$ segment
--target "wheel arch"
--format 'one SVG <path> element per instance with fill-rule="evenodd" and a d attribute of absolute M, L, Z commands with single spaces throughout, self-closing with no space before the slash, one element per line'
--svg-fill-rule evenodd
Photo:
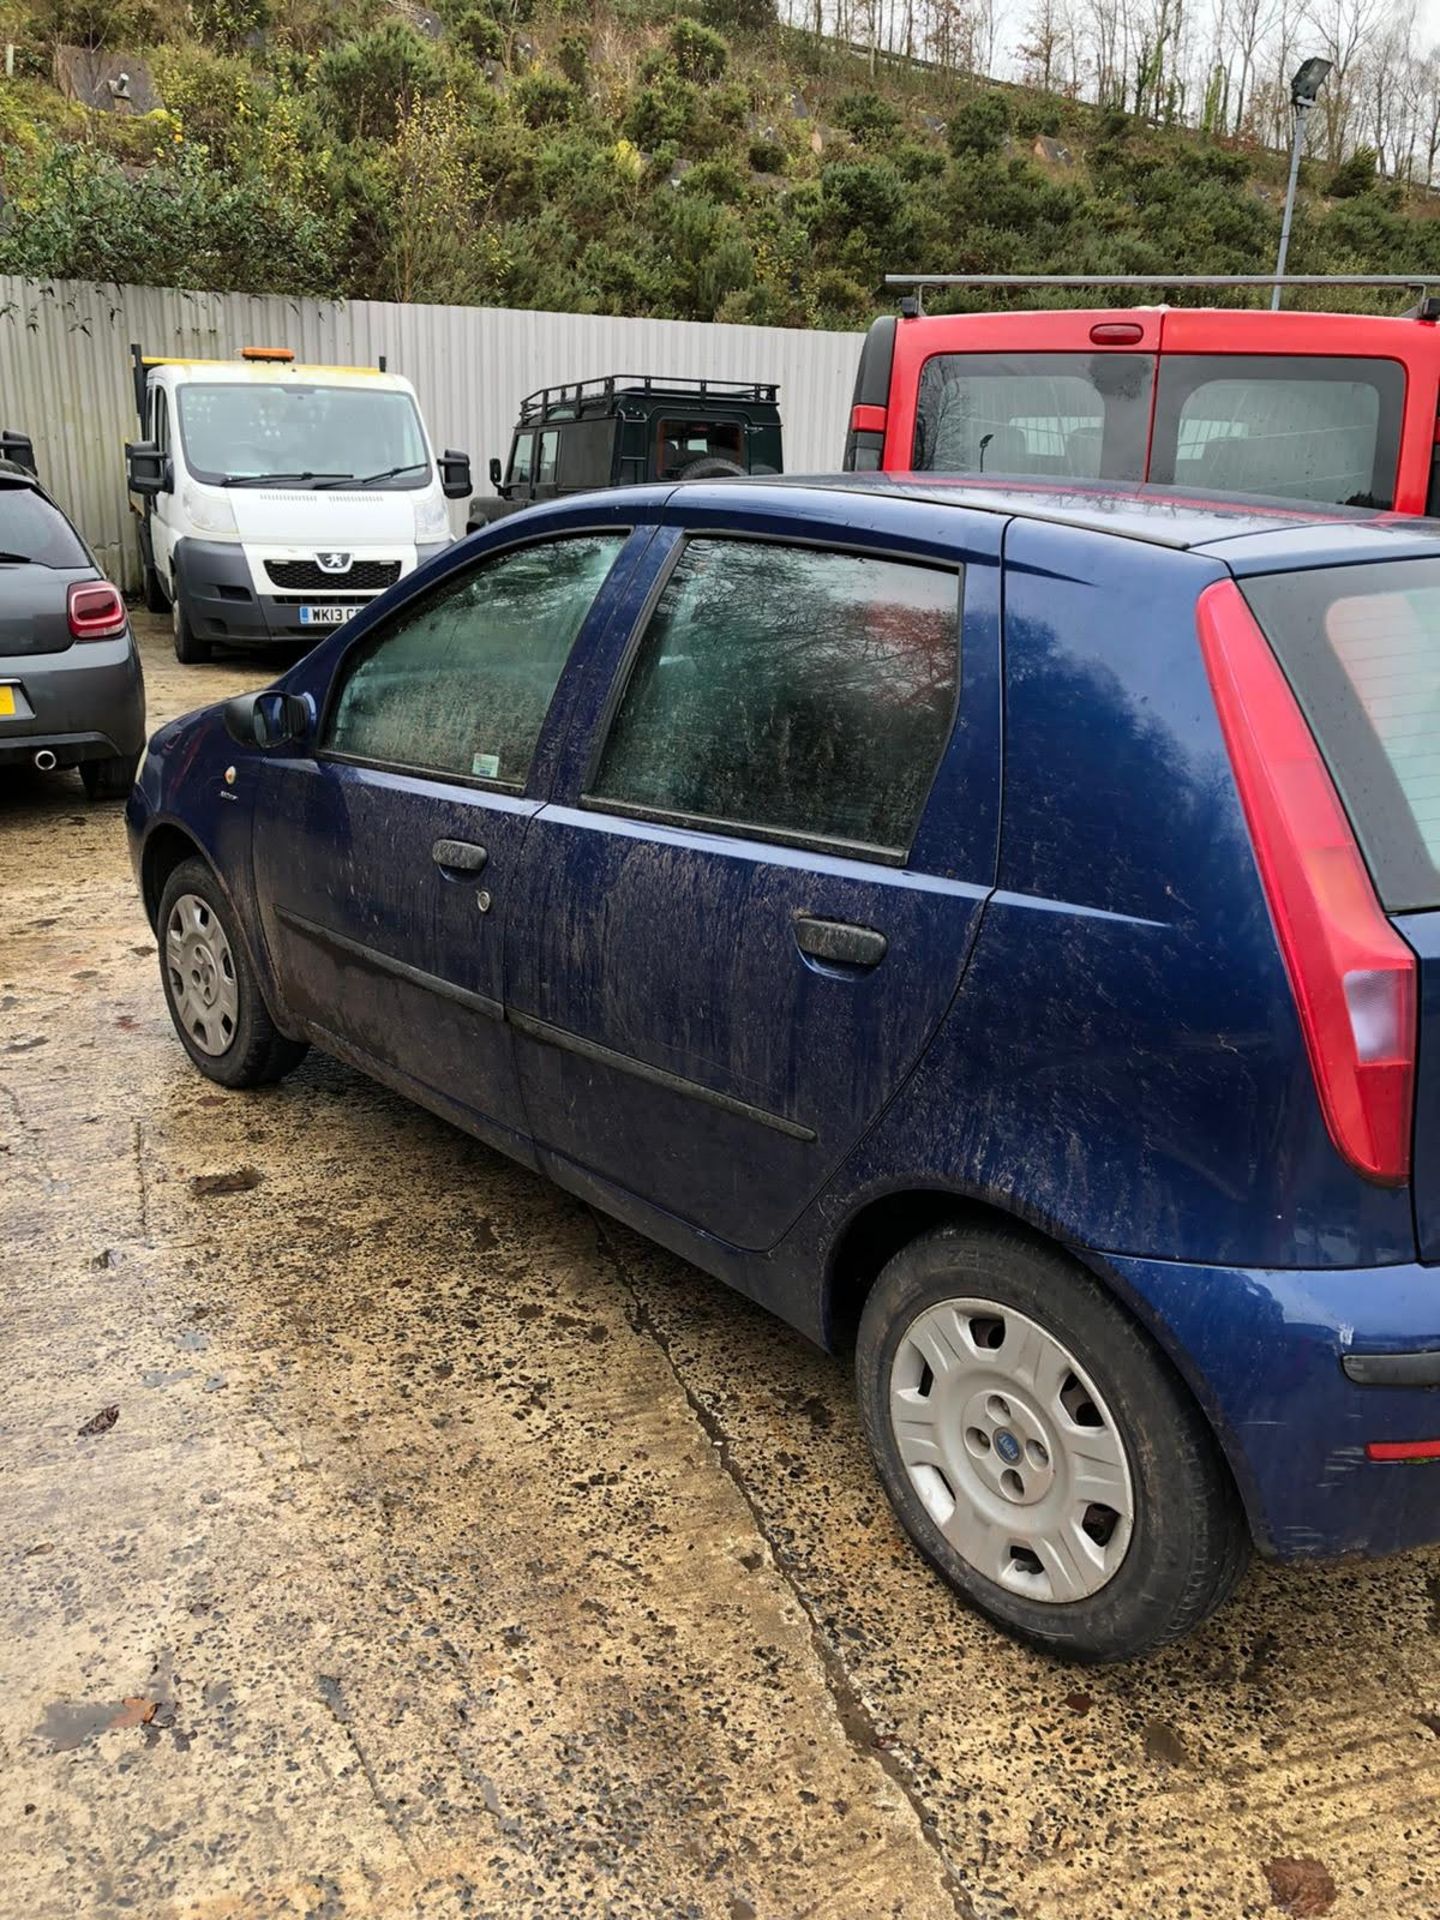
<path fill-rule="evenodd" d="M 887 1262 L 920 1236 L 946 1224 L 999 1228 L 1068 1257 L 1095 1280 L 1148 1338 L 1202 1418 L 1258 1546 L 1268 1551 L 1269 1529 L 1242 1447 L 1194 1364 L 1151 1305 L 1105 1262 L 1104 1258 L 1067 1243 L 1060 1234 L 999 1203 L 956 1190 L 933 1188 L 903 1188 L 871 1197 L 852 1213 L 834 1240 L 826 1268 L 819 1315 L 823 1342 L 830 1351 L 851 1354 L 865 1303 Z"/>
<path fill-rule="evenodd" d="M 154 828 L 146 840 L 141 857 L 141 891 L 147 918 L 153 931 L 157 931 L 160 903 L 169 877 L 186 858 L 198 857 L 214 872 L 214 864 L 200 844 L 185 830 L 169 822 L 163 822 Z"/>

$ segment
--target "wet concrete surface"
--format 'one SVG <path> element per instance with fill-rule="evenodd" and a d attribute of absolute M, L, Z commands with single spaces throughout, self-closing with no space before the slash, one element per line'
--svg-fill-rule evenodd
<path fill-rule="evenodd" d="M 346 1069 L 315 1056 L 279 1089 L 228 1095 L 197 1077 L 171 1034 L 115 806 L 87 807 L 75 775 L 0 783 L 0 1917 L 200 1916 L 718 1916 L 720 1920 L 1004 1920 L 1315 1914 L 1370 1920 L 1440 1914 L 1440 1553 L 1374 1566 L 1252 1573 L 1228 1611 L 1185 1645 L 1130 1669 L 1067 1670 L 1009 1644 L 952 1600 L 902 1540 L 865 1462 L 847 1370 L 723 1288 Z M 180 669 L 153 625 L 145 642 L 152 723 L 268 677 L 255 659 Z"/>

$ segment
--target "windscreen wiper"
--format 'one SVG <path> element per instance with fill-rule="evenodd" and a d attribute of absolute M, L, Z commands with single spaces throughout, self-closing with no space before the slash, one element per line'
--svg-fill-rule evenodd
<path fill-rule="evenodd" d="M 428 461 L 401 465 L 360 477 L 351 474 L 324 478 L 318 483 L 316 490 L 347 485 L 362 487 L 407 473 L 428 470 Z"/>
<path fill-rule="evenodd" d="M 226 487 L 240 487 L 271 484 L 279 482 L 332 482 L 339 479 L 348 479 L 349 476 L 320 471 L 304 471 L 298 472 L 279 471 L 266 473 L 225 477 L 219 484 Z"/>
<path fill-rule="evenodd" d="M 14 552 L 0 551 L 0 564 L 27 564 L 31 563 L 33 556 Z"/>

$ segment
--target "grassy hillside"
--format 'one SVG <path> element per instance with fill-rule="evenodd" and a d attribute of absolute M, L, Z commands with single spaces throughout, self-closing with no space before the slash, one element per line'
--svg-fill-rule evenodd
<path fill-rule="evenodd" d="M 1274 257 L 1283 162 L 1064 100 L 889 62 L 872 78 L 862 57 L 775 24 L 768 0 L 435 0 L 436 11 L 390 0 L 0 0 L 0 40 L 17 43 L 16 78 L 0 80 L 0 271 L 234 290 L 453 302 L 793 325 L 858 326 L 882 305 L 884 271 L 1265 271 Z M 1440 230 L 1430 198 L 1408 203 L 1361 158 L 1336 173 L 1311 168 L 1290 262 L 1294 270 L 1440 272 Z M 145 65 L 165 105 L 147 113 L 95 112 L 56 89 L 55 49 L 93 45 Z"/>

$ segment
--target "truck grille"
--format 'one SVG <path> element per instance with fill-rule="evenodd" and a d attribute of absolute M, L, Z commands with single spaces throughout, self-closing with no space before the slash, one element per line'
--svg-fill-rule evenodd
<path fill-rule="evenodd" d="M 266 560 L 266 570 L 272 583 L 282 589 L 325 592 L 335 591 L 378 590 L 393 584 L 401 575 L 400 561 L 356 561 L 343 572 L 324 571 L 315 561 L 304 560 L 288 561 Z"/>

